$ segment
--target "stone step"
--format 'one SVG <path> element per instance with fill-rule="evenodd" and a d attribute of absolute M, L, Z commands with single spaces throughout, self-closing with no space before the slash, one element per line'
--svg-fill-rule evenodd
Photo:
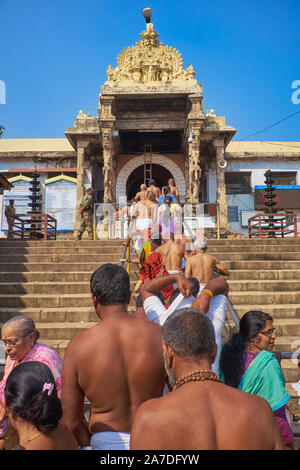
<path fill-rule="evenodd" d="M 90 293 L 62 294 L 59 293 L 55 294 L 49 294 L 24 294 L 20 295 L 16 294 L 12 294 L 0 295 L 0 309 L 29 308 L 65 308 L 78 307 L 80 308 L 85 307 L 90 308 L 92 304 L 91 296 Z M 130 306 L 135 306 L 135 301 L 133 295 L 130 301 Z"/>
<path fill-rule="evenodd" d="M 293 335 L 289 335 L 277 337 L 275 342 L 274 351 L 287 352 L 291 353 L 296 352 L 300 352 L 299 341 L 299 336 L 297 336 L 293 332 Z"/>
<path fill-rule="evenodd" d="M 32 294 L 34 293 L 38 295 L 43 294 L 53 294 L 58 293 L 61 295 L 70 294 L 89 294 L 90 292 L 90 274 L 86 281 L 82 281 L 64 282 L 64 276 L 60 276 L 62 277 L 59 283 L 59 279 L 55 282 L 31 282 L 9 283 L 0 282 L 0 295 L 3 294 L 9 295 L 10 294 L 20 295 L 27 294 Z M 130 281 L 131 287 L 133 289 L 135 285 L 135 281 Z"/>
<path fill-rule="evenodd" d="M 92 327 L 98 323 L 96 322 L 86 322 L 83 321 L 79 322 L 68 322 L 70 323 L 63 322 L 61 323 L 57 322 L 53 328 L 53 323 L 37 323 L 36 326 L 37 329 L 40 333 L 40 341 L 42 342 L 47 339 L 48 340 L 69 340 L 81 332 L 87 329 Z"/>
<path fill-rule="evenodd" d="M 32 294 L 16 295 L 14 294 L 0 295 L 0 308 L 46 308 L 61 307 L 59 308 L 76 307 L 91 307 L 91 298 L 90 294 L 83 294 L 61 295 L 58 293 L 56 294 L 42 294 L 38 295 Z"/>
<path fill-rule="evenodd" d="M 76 271 L 72 272 L 66 271 L 61 271 L 55 272 L 48 271 L 16 272 L 0 272 L 0 283 L 23 283 L 26 285 L 25 283 L 38 282 L 42 281 L 45 282 L 62 282 L 60 281 L 69 282 L 89 282 L 93 270 L 89 270 L 87 271 Z"/>
<path fill-rule="evenodd" d="M 287 304 L 283 304 L 274 306 L 272 303 L 268 305 L 259 305 L 258 310 L 262 311 L 272 316 L 275 320 L 282 318 L 282 319 L 289 318 L 300 318 L 300 304 L 293 304 L 295 305 Z M 240 318 L 247 312 L 253 309 L 253 305 L 247 304 L 245 305 L 235 304 L 234 307 L 238 314 Z"/>
<path fill-rule="evenodd" d="M 271 261 L 269 260 L 254 260 L 242 261 L 244 260 L 236 261 L 224 260 L 219 258 L 220 262 L 231 271 L 236 270 L 247 270 L 251 271 L 270 270 L 289 270 L 296 269 L 296 270 L 300 269 L 300 261 L 284 260 Z"/>
<path fill-rule="evenodd" d="M 226 246 L 222 245 L 216 245 L 210 246 L 207 250 L 207 254 L 212 254 L 219 257 L 219 253 L 234 253 L 241 254 L 250 252 L 269 253 L 269 252 L 277 254 L 283 252 L 281 251 L 288 252 L 300 252 L 300 244 L 294 245 L 295 244 L 281 246 L 275 245 L 267 245 L 269 244 L 262 245 L 258 244 L 254 245 L 248 244 L 243 245 L 230 245 Z"/>
<path fill-rule="evenodd" d="M 270 292 L 281 291 L 295 291 L 300 290 L 300 280 L 280 280 L 276 281 L 272 280 L 232 280 L 226 277 L 231 293 L 258 291 Z"/>
<path fill-rule="evenodd" d="M 26 272 L 55 272 L 68 271 L 72 272 L 77 271 L 81 271 L 92 272 L 102 265 L 108 261 L 96 262 L 92 262 L 68 263 L 62 262 L 64 263 L 55 262 L 57 263 L 4 263 L 0 264 L 0 272 L 17 272 L 21 273 Z M 109 262 L 113 264 L 118 264 L 119 258 L 118 261 L 114 261 L 110 260 Z M 88 260 L 86 256 L 85 261 Z"/>
<path fill-rule="evenodd" d="M 115 252 L 113 253 L 103 253 L 99 254 L 92 252 L 87 252 L 84 254 L 62 254 L 62 255 L 55 253 L 56 254 L 40 255 L 8 255 L 0 255 L 0 264 L 9 263 L 39 263 L 43 264 L 48 263 L 55 263 L 86 262 L 90 259 L 93 259 L 94 262 L 108 262 L 113 261 L 117 262 L 120 258 L 120 254 Z"/>
<path fill-rule="evenodd" d="M 11 318 L 17 315 L 24 315 L 32 318 L 35 323 L 41 323 L 45 322 L 48 323 L 76 322 L 78 323 L 82 321 L 86 323 L 98 321 L 98 317 L 91 303 L 89 307 L 81 307 L 60 308 L 56 307 L 52 308 L 8 308 L 2 307 L 0 310 L 0 320 L 2 324 L 9 320 Z"/>
<path fill-rule="evenodd" d="M 280 270 L 248 270 L 231 270 L 230 275 L 227 280 L 231 281 L 256 280 L 293 280 L 300 279 L 300 269 L 296 270 L 288 270 L 284 269 Z"/>
<path fill-rule="evenodd" d="M 89 246 L 82 246 L 81 244 L 67 245 L 61 246 L 60 244 L 56 245 L 45 246 L 44 244 L 31 246 L 3 246 L 0 242 L 0 255 L 7 254 L 21 254 L 19 255 L 28 254 L 68 253 L 79 253 L 93 251 L 93 252 L 106 251 L 113 251 L 118 247 L 122 252 L 123 248 L 121 241 L 117 244 L 110 244 L 104 245 L 100 244 L 96 244 Z M 279 253 L 279 248 L 277 245 L 242 245 L 234 246 L 230 245 L 226 246 L 222 245 L 216 246 L 216 245 L 209 248 L 208 253 L 218 257 L 224 253 L 234 253 L 239 254 L 252 253 Z M 280 252 L 291 253 L 300 252 L 300 244 L 298 245 L 285 245 L 280 251 Z"/>
<path fill-rule="evenodd" d="M 110 257 L 119 258 L 122 251 L 121 249 L 116 253 L 117 249 L 111 253 L 104 252 L 100 253 L 97 253 L 92 250 L 87 250 L 84 254 L 79 254 L 75 252 L 70 254 L 60 254 L 56 252 L 43 255 L 25 254 L 26 255 L 16 254 L 5 255 L 1 253 L 0 257 L 0 263 L 32 262 L 58 262 L 85 261 L 87 256 L 92 257 L 97 261 L 106 261 L 110 259 Z M 223 252 L 218 254 L 218 259 L 222 262 L 226 261 L 230 262 L 235 261 L 273 261 L 296 261 L 300 260 L 300 252 L 285 252 L 275 253 L 269 252 L 259 253 L 255 252 L 251 253 L 250 252 L 242 253 L 227 253 Z"/>
<path fill-rule="evenodd" d="M 287 361 L 286 359 L 281 361 L 281 367 L 284 373 L 286 381 L 289 384 L 297 382 L 300 378 L 300 373 L 298 366 L 295 364 L 289 359 Z M 296 392 L 294 390 L 293 395 L 296 396 Z"/>
<path fill-rule="evenodd" d="M 43 272 L 40 274 L 39 280 L 31 282 L 22 280 L 18 282 L 0 282 L 0 294 L 19 294 L 34 293 L 38 294 L 51 293 L 69 294 L 76 293 L 90 293 L 90 287 L 89 282 L 91 273 L 85 273 L 85 279 L 83 279 L 83 275 L 77 275 L 77 280 L 67 281 L 66 282 L 64 274 L 56 273 L 56 280 L 53 280 L 53 273 L 45 273 L 45 277 L 52 277 L 51 281 L 45 281 Z M 241 293 L 248 293 L 257 292 L 261 293 L 272 292 L 300 292 L 300 281 L 228 281 L 230 289 L 230 295 L 238 295 Z M 132 279 L 131 282 L 131 287 L 133 288 L 136 281 Z M 22 274 L 19 275 L 22 279 Z"/>
<path fill-rule="evenodd" d="M 72 272 L 81 271 L 92 272 L 100 266 L 108 262 L 117 264 L 121 256 L 116 256 L 113 261 L 112 259 L 101 261 L 95 261 L 92 255 L 84 256 L 84 261 L 72 260 L 68 262 L 63 261 L 58 255 L 59 260 L 50 262 L 42 262 L 41 260 L 38 262 L 16 262 L 12 260 L 9 262 L 0 262 L 0 272 L 37 272 L 50 272 L 64 271 Z M 293 261 L 295 262 L 287 261 L 226 261 L 220 260 L 230 271 L 232 274 L 235 270 L 251 272 L 258 272 L 262 269 L 265 271 L 275 271 L 300 270 L 300 261 Z M 87 262 L 88 258 L 92 256 L 92 262 Z"/>
<path fill-rule="evenodd" d="M 63 239 L 54 240 L 26 241 L 19 240 L 9 241 L 5 239 L 0 239 L 0 247 L 39 247 L 43 246 L 50 247 L 65 247 L 63 246 L 69 247 L 78 246 L 82 247 L 105 246 L 113 245 L 115 246 L 119 246 L 126 240 L 122 239 L 118 239 L 96 240 L 84 240 L 78 241 L 73 239 L 69 240 Z"/>
<path fill-rule="evenodd" d="M 269 292 L 235 292 L 229 291 L 229 298 L 231 302 L 234 306 L 239 305 L 248 304 L 252 305 L 253 310 L 253 305 L 259 306 L 257 305 L 273 304 L 274 308 L 279 304 L 300 304 L 300 291 L 291 291 L 283 292 L 285 291 Z"/>
<path fill-rule="evenodd" d="M 20 256 L 37 255 L 53 255 L 76 254 L 89 254 L 90 251 L 97 254 L 103 254 L 101 253 L 110 254 L 115 254 L 119 247 L 119 252 L 122 253 L 122 248 L 124 247 L 118 246 L 110 245 L 106 247 L 100 246 L 96 246 L 91 249 L 84 247 L 77 246 L 73 247 L 64 247 L 60 248 L 54 247 L 39 247 L 17 248 L 13 247 L 5 248 L 0 246 L 0 256 L 7 255 L 13 256 L 16 255 Z"/>
<path fill-rule="evenodd" d="M 99 244 L 104 245 L 114 244 L 118 245 L 126 240 L 122 238 L 116 238 L 92 240 L 84 239 L 79 241 L 72 238 L 62 238 L 55 240 L 11 240 L 7 240 L 5 237 L 0 240 L 0 245 L 19 246 L 24 246 L 53 245 L 78 245 L 87 246 Z M 300 237 L 296 238 L 292 237 L 278 238 L 273 239 L 265 238 L 257 238 L 225 239 L 223 238 L 218 240 L 207 238 L 207 246 L 217 246 L 222 245 L 226 246 L 255 245 L 268 245 L 266 246 L 275 245 L 281 246 L 288 245 L 300 245 Z"/>
<path fill-rule="evenodd" d="M 279 337 L 284 337 L 299 334 L 299 350 L 300 352 L 300 318 L 296 319 L 278 319 L 274 320 L 274 326 L 276 329 L 275 334 Z"/>

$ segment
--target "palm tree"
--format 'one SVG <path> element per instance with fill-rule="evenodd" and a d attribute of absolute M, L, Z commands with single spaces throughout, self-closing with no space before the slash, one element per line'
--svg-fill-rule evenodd
<path fill-rule="evenodd" d="M 4 132 L 5 128 L 1 125 L 0 126 L 0 138 L 1 138 Z"/>

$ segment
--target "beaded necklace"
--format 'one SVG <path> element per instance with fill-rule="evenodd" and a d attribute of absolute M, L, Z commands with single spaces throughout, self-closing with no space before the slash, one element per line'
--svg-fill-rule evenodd
<path fill-rule="evenodd" d="M 213 371 L 209 370 L 198 370 L 181 377 L 176 382 L 173 388 L 173 390 L 174 390 L 187 383 L 195 381 L 203 381 L 208 380 L 222 383 L 222 381 Z"/>

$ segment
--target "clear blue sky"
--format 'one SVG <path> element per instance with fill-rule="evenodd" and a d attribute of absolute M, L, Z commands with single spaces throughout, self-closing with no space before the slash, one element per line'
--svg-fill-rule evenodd
<path fill-rule="evenodd" d="M 0 80 L 6 83 L 6 104 L 0 104 L 0 122 L 6 129 L 4 138 L 55 138 L 64 137 L 64 130 L 72 125 L 80 108 L 96 116 L 100 88 L 106 79 L 106 68 L 110 63 L 114 68 L 119 51 L 139 40 L 139 33 L 145 29 L 145 21 L 142 15 L 142 7 L 151 6 L 153 11 L 152 21 L 162 43 L 174 46 L 181 52 L 185 67 L 192 63 L 196 73 L 196 78 L 203 86 L 205 111 L 214 108 L 217 115 L 226 116 L 226 123 L 235 127 L 237 132 L 233 140 L 239 140 L 299 111 L 296 115 L 272 128 L 246 140 L 300 141 L 300 104 L 293 104 L 291 98 L 294 91 L 291 86 L 295 80 L 300 80 L 300 39 L 299 30 L 300 0 L 217 0 L 209 2 L 200 0 L 163 0 L 143 1 L 61 0 L 44 1 L 40 0 L 0 0 L 0 33 L 1 49 Z"/>

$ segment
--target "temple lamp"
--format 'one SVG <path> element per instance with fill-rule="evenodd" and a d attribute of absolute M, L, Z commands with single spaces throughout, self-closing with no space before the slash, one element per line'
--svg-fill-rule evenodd
<path fill-rule="evenodd" d="M 142 9 L 144 18 L 145 16 L 146 22 L 146 23 L 150 23 L 152 14 L 152 9 L 149 7 L 145 8 Z"/>

